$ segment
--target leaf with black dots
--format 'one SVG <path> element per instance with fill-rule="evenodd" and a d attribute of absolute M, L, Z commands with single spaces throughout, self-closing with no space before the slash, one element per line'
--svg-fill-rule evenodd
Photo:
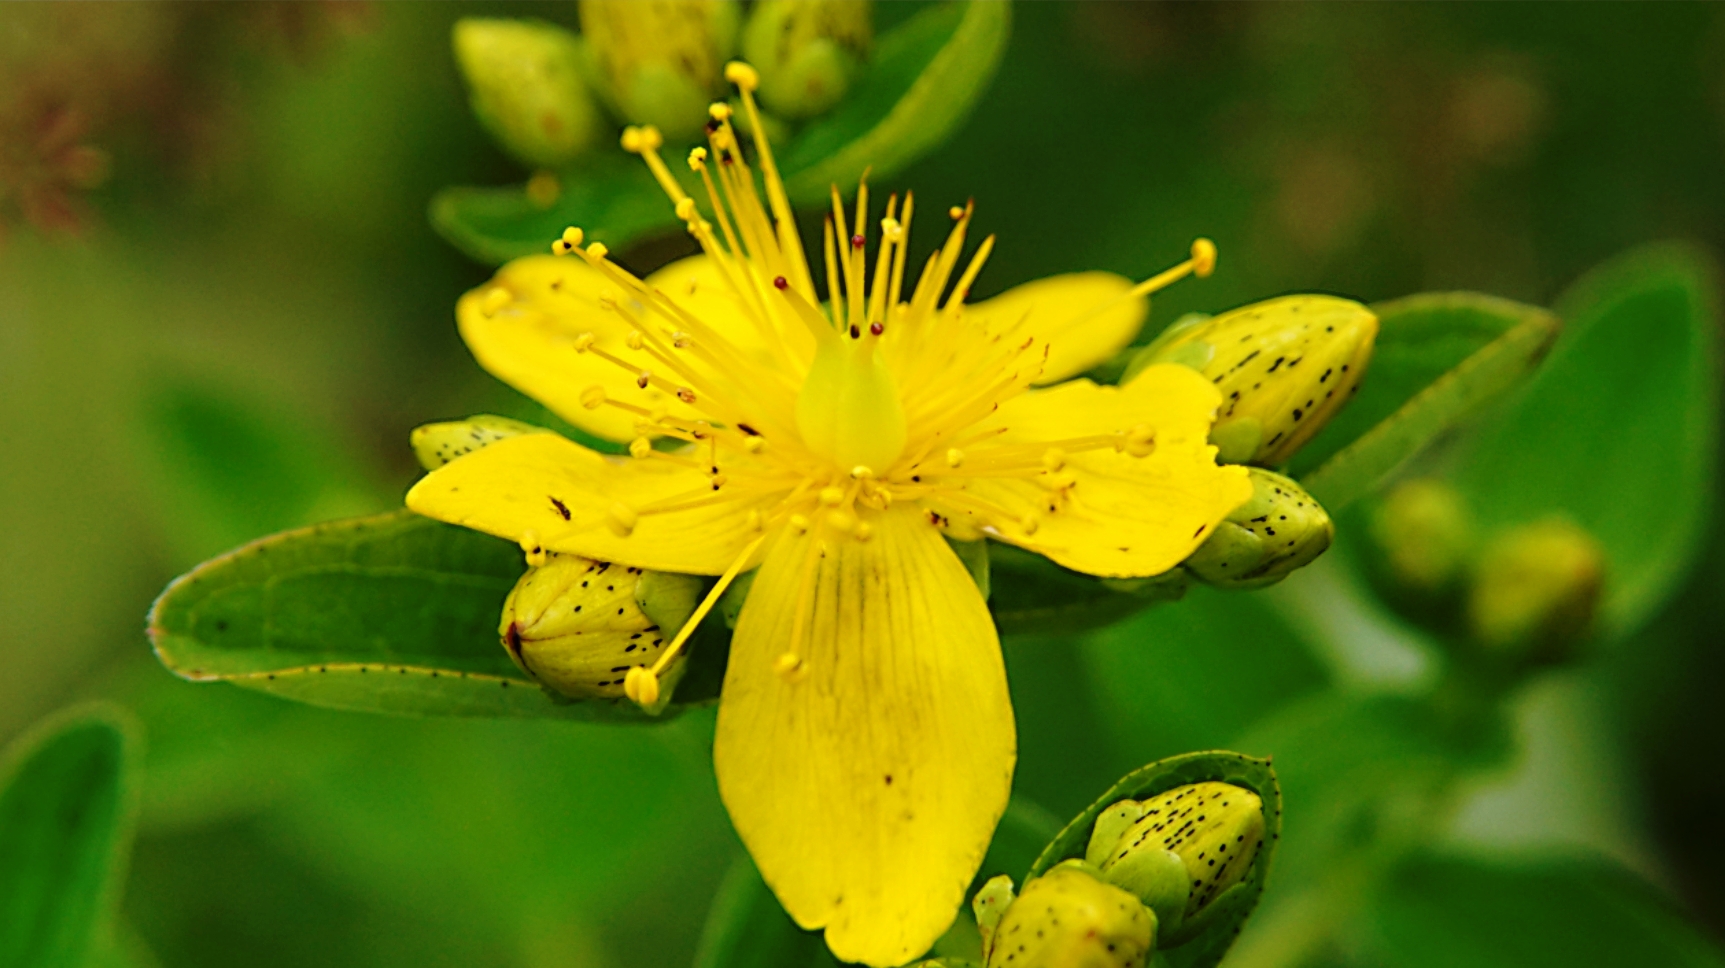
<path fill-rule="evenodd" d="M 615 721 L 664 721 L 680 704 L 654 719 L 626 700 L 578 702 L 551 696 L 519 671 L 500 642 L 497 627 L 503 601 L 525 568 L 518 546 L 489 536 L 402 511 L 314 526 L 264 538 L 207 562 L 173 582 L 157 599 L 147 627 L 158 658 L 174 673 L 194 681 L 222 681 L 315 705 L 392 714 L 487 717 L 539 717 Z M 717 692 L 717 675 L 690 672 L 678 700 L 711 698 Z"/>
<path fill-rule="evenodd" d="M 1124 799 L 1143 800 L 1182 786 L 1211 781 L 1231 784 L 1256 792 L 1263 804 L 1264 826 L 1262 843 L 1249 875 L 1212 900 L 1204 910 L 1185 924 L 1197 935 L 1190 941 L 1158 953 L 1158 965 L 1165 963 L 1172 968 L 1212 968 L 1219 964 L 1261 897 L 1279 839 L 1282 807 L 1279 784 L 1269 761 L 1230 751 L 1209 751 L 1184 754 L 1160 760 L 1127 774 L 1063 829 L 1035 861 L 1025 879 L 1036 878 L 1066 859 L 1083 859 L 1097 818 L 1109 807 Z"/>

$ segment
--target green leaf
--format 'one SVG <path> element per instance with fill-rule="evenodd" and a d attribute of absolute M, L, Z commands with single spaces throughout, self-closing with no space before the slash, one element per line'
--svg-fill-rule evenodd
<path fill-rule="evenodd" d="M 1010 4 L 994 1 L 945 4 L 916 14 L 879 37 L 869 69 L 839 106 L 774 148 L 792 204 L 820 204 L 827 199 L 830 185 L 851 186 L 870 168 L 875 178 L 889 177 L 946 140 L 979 99 L 995 72 L 1010 30 Z M 428 211 L 433 226 L 459 249 L 481 262 L 497 264 L 526 255 L 549 252 L 551 243 L 570 225 L 582 226 L 588 237 L 617 249 L 650 233 L 678 227 L 672 206 L 639 159 L 612 150 L 558 174 L 561 194 L 547 207 L 532 202 L 522 185 L 496 188 L 451 187 L 436 194 Z M 687 174 L 685 165 L 671 165 L 679 179 Z M 680 158 L 680 149 L 667 148 L 667 158 Z M 686 187 L 697 194 L 699 186 L 691 180 Z"/>
<path fill-rule="evenodd" d="M 792 202 L 814 202 L 826 196 L 830 185 L 849 186 L 871 168 L 873 178 L 885 179 L 945 141 L 975 105 L 993 77 L 1010 32 L 1010 3 L 985 1 L 947 4 L 920 13 L 881 37 L 867 73 L 833 112 L 805 128 L 788 144 L 779 161 Z"/>
<path fill-rule="evenodd" d="M 1063 860 L 1084 857 L 1094 822 L 1103 809 L 1123 799 L 1144 799 L 1182 785 L 1219 780 L 1257 792 L 1263 803 L 1265 824 L 1263 846 L 1249 876 L 1217 897 L 1191 925 L 1203 932 L 1189 942 L 1158 955 L 1175 968 L 1212 968 L 1219 964 L 1262 895 L 1280 837 L 1282 806 L 1280 787 L 1270 761 L 1225 751 L 1188 753 L 1155 762 L 1126 775 L 1066 826 L 1038 857 L 1024 880 L 1036 877 Z"/>
<path fill-rule="evenodd" d="M 119 884 L 131 819 L 130 730 L 115 713 L 100 709 L 77 712 L 47 722 L 11 746 L 0 766 L 0 963 L 11 968 L 74 968 L 83 964 L 107 922 Z"/>
<path fill-rule="evenodd" d="M 1483 405 L 1515 385 L 1538 364 L 1561 329 L 1557 318 L 1540 309 L 1474 293 L 1438 293 L 1413 296 L 1372 307 L 1380 315 L 1381 327 L 1371 366 L 1358 397 L 1294 461 L 1295 476 L 1333 515 L 1372 490 L 1441 435 L 1456 428 Z"/>
<path fill-rule="evenodd" d="M 734 861 L 721 883 L 708 914 L 694 962 L 694 968 L 793 968 L 810 965 L 826 950 L 820 933 L 801 930 L 783 909 L 745 852 Z"/>
<path fill-rule="evenodd" d="M 566 702 L 554 700 L 515 668 L 498 642 L 496 629 L 502 603 L 524 568 L 518 548 L 489 536 L 401 511 L 326 524 L 265 538 L 202 565 L 170 585 L 153 607 L 148 628 L 159 659 L 174 672 L 193 681 L 226 681 L 316 705 L 384 713 L 461 716 L 552 717 L 592 720 L 653 721 L 630 702 Z"/>
<path fill-rule="evenodd" d="M 1424 857 L 1404 867 L 1376 896 L 1364 927 L 1365 961 L 1388 968 L 1434 968 L 1463 965 L 1473 968 L 1565 968 L 1576 965 L 1658 965 L 1667 968 L 1714 968 L 1725 965 L 1725 953 L 1653 890 L 1627 872 L 1601 860 L 1577 860 L 1519 864 L 1475 859 Z"/>
<path fill-rule="evenodd" d="M 499 264 L 530 254 L 549 253 L 551 244 L 570 225 L 582 226 L 587 238 L 618 248 L 641 236 L 678 225 L 672 207 L 644 164 L 631 155 L 601 155 L 582 166 L 559 173 L 560 194 L 553 204 L 543 207 L 529 198 L 524 186 L 446 188 L 434 195 L 428 215 L 435 229 L 464 253 L 482 263 Z"/>
<path fill-rule="evenodd" d="M 1556 512 L 1591 532 L 1604 546 L 1608 563 L 1602 618 L 1608 628 L 1625 631 L 1639 624 L 1659 605 L 1686 570 L 1702 540 L 1713 489 L 1718 433 L 1719 373 L 1715 357 L 1717 314 L 1712 265 L 1700 252 L 1678 245 L 1639 249 L 1600 268 L 1576 284 L 1558 303 L 1569 329 L 1543 370 L 1502 419 L 1488 426 L 1466 456 L 1456 480 L 1486 527 L 1528 522 Z"/>
<path fill-rule="evenodd" d="M 1180 599 L 1187 589 L 1187 579 L 1179 569 L 1155 578 L 1110 583 L 1060 567 L 1042 556 L 1005 544 L 990 542 L 988 546 L 990 592 L 989 604 L 1001 634 L 1071 634 L 1104 627 L 1156 603 Z"/>

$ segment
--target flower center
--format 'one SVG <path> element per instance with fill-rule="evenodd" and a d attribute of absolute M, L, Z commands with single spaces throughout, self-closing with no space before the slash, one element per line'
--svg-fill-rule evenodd
<path fill-rule="evenodd" d="M 882 325 L 876 324 L 853 339 L 832 332 L 820 342 L 796 402 L 796 422 L 804 443 L 814 454 L 832 460 L 841 468 L 890 468 L 903 453 L 908 437 L 908 426 L 898 389 L 886 364 L 877 351 Z"/>

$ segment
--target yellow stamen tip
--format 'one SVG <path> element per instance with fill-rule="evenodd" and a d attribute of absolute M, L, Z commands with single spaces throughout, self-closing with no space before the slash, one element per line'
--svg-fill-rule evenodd
<path fill-rule="evenodd" d="M 947 450 L 945 457 L 947 463 L 949 467 L 956 468 L 962 465 L 966 456 L 963 451 L 956 448 Z"/>
<path fill-rule="evenodd" d="M 581 245 L 584 239 L 584 233 L 581 228 L 574 226 L 569 226 L 563 232 L 560 239 L 571 248 L 577 247 Z"/>
<path fill-rule="evenodd" d="M 852 536 L 859 541 L 868 541 L 872 536 L 873 529 L 869 522 L 859 520 L 856 524 L 852 531 Z"/>
<path fill-rule="evenodd" d="M 819 499 L 822 504 L 829 507 L 835 507 L 842 503 L 844 498 L 844 494 L 843 490 L 835 486 L 829 486 L 819 491 Z"/>
<path fill-rule="evenodd" d="M 620 138 L 621 147 L 626 151 L 632 153 L 638 153 L 641 149 L 642 136 L 640 128 L 636 126 L 629 126 L 624 128 Z"/>
<path fill-rule="evenodd" d="M 841 534 L 847 534 L 852 532 L 858 522 L 854 515 L 842 510 L 834 510 L 828 513 L 827 520 L 828 525 Z"/>
<path fill-rule="evenodd" d="M 788 522 L 792 529 L 799 533 L 805 533 L 808 529 L 810 525 L 809 519 L 805 516 L 801 514 L 792 514 Z"/>
<path fill-rule="evenodd" d="M 653 448 L 650 439 L 646 436 L 638 436 L 629 443 L 629 454 L 636 459 L 643 459 L 652 453 Z"/>
<path fill-rule="evenodd" d="M 864 465 L 858 465 L 850 471 L 852 479 L 861 480 L 868 480 L 874 478 L 874 473 L 871 468 Z"/>
<path fill-rule="evenodd" d="M 592 410 L 598 408 L 606 402 L 607 394 L 603 386 L 593 385 L 584 389 L 579 397 L 584 408 Z"/>
<path fill-rule="evenodd" d="M 746 451 L 752 454 L 759 454 L 766 448 L 766 440 L 761 437 L 749 437 L 745 439 L 744 446 Z"/>
<path fill-rule="evenodd" d="M 1034 514 L 1027 514 L 1020 519 L 1019 525 L 1024 534 L 1029 535 L 1034 535 L 1039 528 L 1040 524 L 1040 520 L 1038 516 Z"/>
<path fill-rule="evenodd" d="M 964 217 L 965 213 L 965 208 L 956 205 L 949 208 L 948 215 L 954 220 L 958 220 Z"/>
<path fill-rule="evenodd" d="M 759 74 L 751 65 L 741 61 L 732 61 L 725 66 L 725 79 L 745 91 L 754 91 L 759 85 Z"/>
<path fill-rule="evenodd" d="M 1209 276 L 1214 270 L 1218 254 L 1215 244 L 1207 238 L 1199 238 L 1194 241 L 1191 248 L 1191 254 L 1194 274 L 1200 278 Z"/>
<path fill-rule="evenodd" d="M 631 350 L 640 351 L 644 345 L 644 338 L 639 330 L 632 330 L 625 338 L 625 344 Z"/>
<path fill-rule="evenodd" d="M 610 528 L 621 537 L 626 537 L 631 534 L 638 520 L 636 512 L 626 505 L 619 502 L 612 504 L 607 513 L 607 523 Z"/>
<path fill-rule="evenodd" d="M 586 252 L 589 257 L 595 259 L 604 259 L 608 253 L 608 248 L 602 243 L 598 242 L 594 242 L 587 246 Z"/>
<path fill-rule="evenodd" d="M 703 147 L 696 147 L 690 151 L 688 158 L 688 165 L 692 171 L 699 171 L 704 168 L 708 155 L 707 149 Z"/>
<path fill-rule="evenodd" d="M 685 196 L 676 203 L 675 212 L 678 218 L 686 222 L 696 221 L 698 217 L 698 211 L 694 199 Z"/>
<path fill-rule="evenodd" d="M 1044 452 L 1042 459 L 1042 466 L 1049 472 L 1059 471 L 1064 467 L 1066 455 L 1059 447 L 1053 447 Z"/>
<path fill-rule="evenodd" d="M 594 334 L 590 332 L 585 332 L 578 335 L 573 342 L 573 347 L 577 353 L 585 353 L 592 347 L 596 340 Z"/>
<path fill-rule="evenodd" d="M 659 679 L 649 670 L 642 666 L 636 666 L 629 669 L 625 677 L 625 692 L 630 700 L 644 707 L 652 705 L 658 701 L 660 693 Z"/>
<path fill-rule="evenodd" d="M 780 653 L 775 662 L 774 671 L 782 678 L 790 680 L 802 670 L 802 661 L 799 656 L 791 652 Z"/>
<path fill-rule="evenodd" d="M 731 108 L 726 102 L 718 101 L 709 105 L 709 116 L 714 121 L 722 123 L 728 121 L 732 114 Z M 705 157 L 704 149 L 695 149 L 703 152 L 703 160 Z"/>
<path fill-rule="evenodd" d="M 483 298 L 482 305 L 482 313 L 489 317 L 509 304 L 512 300 L 513 296 L 508 290 L 501 287 L 494 287 L 487 292 Z"/>

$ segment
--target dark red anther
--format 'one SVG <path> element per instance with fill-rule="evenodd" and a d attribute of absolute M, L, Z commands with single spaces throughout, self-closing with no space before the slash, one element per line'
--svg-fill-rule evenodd
<path fill-rule="evenodd" d="M 877 336 L 881 336 L 884 332 L 884 323 L 878 322 L 871 323 L 869 328 L 872 335 Z"/>
<path fill-rule="evenodd" d="M 860 337 L 860 328 L 854 324 L 849 327 L 849 334 L 851 338 L 855 339 Z"/>
<path fill-rule="evenodd" d="M 855 248 L 860 248 L 864 247 L 866 240 L 865 236 L 859 233 L 852 236 L 851 243 Z"/>
<path fill-rule="evenodd" d="M 710 134 L 716 133 L 720 127 L 718 120 L 709 119 L 704 126 L 707 133 Z"/>
<path fill-rule="evenodd" d="M 776 289 L 783 290 L 788 289 L 788 280 L 783 276 L 781 275 L 774 278 L 773 283 Z"/>

